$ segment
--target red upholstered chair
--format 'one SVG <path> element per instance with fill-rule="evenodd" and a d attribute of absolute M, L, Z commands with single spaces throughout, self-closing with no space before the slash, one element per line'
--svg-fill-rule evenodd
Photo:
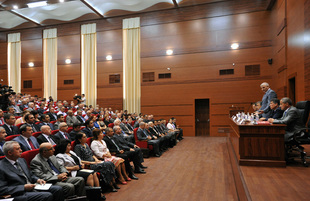
<path fill-rule="evenodd" d="M 5 140 L 6 141 L 10 141 L 14 139 L 16 137 L 20 136 L 20 134 L 16 134 L 18 135 L 11 135 L 6 137 Z"/>
<path fill-rule="evenodd" d="M 86 139 L 88 140 L 86 142 L 90 148 L 91 143 L 93 139 L 94 138 L 90 137 Z"/>
<path fill-rule="evenodd" d="M 55 130 L 53 130 L 52 129 L 51 134 L 54 135 L 58 132 L 59 132 L 59 129 Z"/>
<path fill-rule="evenodd" d="M 131 126 L 134 126 L 135 122 L 135 121 L 134 119 L 131 123 Z"/>
<path fill-rule="evenodd" d="M 52 121 L 50 123 L 54 125 L 56 122 L 56 120 Z"/>
<path fill-rule="evenodd" d="M 15 125 L 19 128 L 25 123 L 19 123 L 21 124 L 19 124 Z"/>
<path fill-rule="evenodd" d="M 42 134 L 42 132 L 40 131 L 38 132 L 36 132 L 32 133 L 32 136 L 36 137 L 36 138 Z"/>
<path fill-rule="evenodd" d="M 15 116 L 15 119 L 18 119 L 22 116 Z"/>
<path fill-rule="evenodd" d="M 68 127 L 67 133 L 70 133 L 73 129 L 73 127 Z"/>
<path fill-rule="evenodd" d="M 21 154 L 21 157 L 25 159 L 28 165 L 28 167 L 30 167 L 30 163 L 33 158 L 39 153 L 39 149 L 36 149 L 32 150 L 26 151 Z"/>
<path fill-rule="evenodd" d="M 81 129 L 82 131 L 85 127 L 86 126 L 81 126 L 80 130 Z"/>
<path fill-rule="evenodd" d="M 41 123 L 43 123 L 39 121 L 39 122 L 34 123 L 37 125 Z"/>
<path fill-rule="evenodd" d="M 134 130 L 134 134 L 136 145 L 140 147 L 141 148 L 152 150 L 153 150 L 153 146 L 152 145 L 148 145 L 147 141 L 139 141 L 137 135 L 137 130 L 140 128 L 135 128 Z"/>
<path fill-rule="evenodd" d="M 81 115 L 84 117 L 87 115 L 85 114 Z"/>
<path fill-rule="evenodd" d="M 4 159 L 6 157 L 4 156 L 0 156 L 0 160 Z"/>
<path fill-rule="evenodd" d="M 71 150 L 74 151 L 75 143 L 75 141 L 72 141 L 71 144 Z"/>
<path fill-rule="evenodd" d="M 43 114 L 46 114 L 50 111 L 44 111 Z"/>
<path fill-rule="evenodd" d="M 114 123 L 110 123 L 108 126 L 108 127 L 113 128 L 114 127 Z"/>

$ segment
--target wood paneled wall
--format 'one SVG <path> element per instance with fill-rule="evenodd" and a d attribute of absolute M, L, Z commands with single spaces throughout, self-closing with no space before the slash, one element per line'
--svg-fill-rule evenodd
<path fill-rule="evenodd" d="M 261 99 L 263 95 L 258 85 L 267 80 L 280 96 L 286 93 L 287 76 L 294 72 L 288 68 L 295 61 L 286 59 L 287 55 L 286 16 L 285 12 L 286 6 L 286 0 L 279 0 L 272 11 L 266 11 L 268 1 L 222 0 L 199 5 L 127 16 L 58 25 L 53 27 L 58 28 L 58 99 L 72 100 L 73 95 L 80 92 L 80 24 L 97 22 L 97 30 L 98 104 L 103 107 L 110 106 L 114 109 L 122 109 L 122 31 L 121 27 L 123 18 L 141 16 L 141 66 L 142 72 L 155 72 L 155 82 L 142 82 L 142 112 L 147 114 L 152 113 L 157 118 L 165 118 L 176 117 L 179 125 L 184 129 L 184 136 L 195 136 L 195 99 L 210 99 L 210 132 L 212 136 L 222 136 L 217 130 L 228 127 L 228 112 L 231 105 L 244 107 L 246 111 L 252 111 L 250 103 Z M 30 29 L 20 30 L 22 37 L 22 80 L 33 79 L 33 90 L 22 90 L 27 93 L 42 95 L 42 66 L 43 62 L 42 49 L 42 27 Z M 0 72 L 5 84 L 7 81 L 6 36 L 7 32 L 0 32 Z M 257 76 L 245 76 L 245 66 L 253 64 L 259 64 L 261 73 Z M 109 74 L 121 73 L 121 84 L 109 84 Z M 234 69 L 234 75 L 219 75 L 219 69 Z M 171 73 L 171 79 L 158 79 L 158 73 Z M 241 45 L 239 50 L 231 50 L 230 46 L 232 42 L 237 42 Z M 170 56 L 165 55 L 166 49 L 174 49 L 174 55 Z M 64 80 L 74 79 L 74 85 L 64 85 Z M 69 66 L 63 62 L 68 57 L 73 61 Z M 30 69 L 27 65 L 31 61 L 35 62 L 35 67 Z M 107 62 L 105 58 L 109 54 L 113 56 L 113 60 Z M 274 64 L 270 65 L 266 62 L 270 58 L 274 58 Z M 300 94 L 303 89 L 298 89 Z M 297 97 L 302 98 L 303 94 Z"/>

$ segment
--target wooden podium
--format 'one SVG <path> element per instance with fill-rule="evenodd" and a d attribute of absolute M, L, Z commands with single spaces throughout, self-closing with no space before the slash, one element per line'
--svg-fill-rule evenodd
<path fill-rule="evenodd" d="M 285 157 L 284 136 L 285 132 L 285 125 L 281 124 L 263 125 L 257 125 L 249 124 L 245 125 L 236 123 L 231 118 L 231 124 L 230 122 L 231 130 L 228 136 L 228 143 L 231 143 L 235 155 L 240 165 L 251 166 L 263 166 L 284 167 L 286 166 Z"/>

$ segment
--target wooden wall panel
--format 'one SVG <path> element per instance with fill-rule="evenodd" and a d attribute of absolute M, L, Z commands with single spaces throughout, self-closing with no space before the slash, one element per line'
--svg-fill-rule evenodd
<path fill-rule="evenodd" d="M 304 75 L 305 83 L 305 98 L 306 100 L 310 100 L 310 43 L 308 39 L 306 43 L 305 42 L 305 46 L 304 53 L 305 51 L 304 58 Z M 304 4 L 305 5 L 304 10 L 304 21 L 305 33 L 309 33 L 310 31 L 310 1 L 308 0 L 306 0 Z"/>

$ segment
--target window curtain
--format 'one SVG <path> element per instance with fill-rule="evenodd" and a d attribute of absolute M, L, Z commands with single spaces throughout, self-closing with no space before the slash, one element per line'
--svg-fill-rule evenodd
<path fill-rule="evenodd" d="M 91 105 L 96 108 L 97 90 L 97 74 L 96 51 L 96 24 L 87 24 L 81 26 L 81 43 L 82 41 L 81 51 L 81 93 L 85 95 L 86 99 L 86 103 L 87 105 Z"/>
<path fill-rule="evenodd" d="M 135 18 L 123 19 L 123 110 L 128 110 L 129 113 L 134 113 L 132 112 L 140 113 L 141 107 L 141 80 L 140 57 L 140 18 L 139 17 Z"/>
<path fill-rule="evenodd" d="M 57 29 L 47 29 L 43 31 L 43 76 L 44 84 L 44 97 L 47 98 L 50 96 L 52 96 L 54 100 L 57 100 Z"/>
<path fill-rule="evenodd" d="M 13 34 L 8 34 L 8 85 L 13 87 L 12 88 L 15 92 L 20 93 L 21 91 L 21 46 L 20 33 L 11 33 Z"/>

